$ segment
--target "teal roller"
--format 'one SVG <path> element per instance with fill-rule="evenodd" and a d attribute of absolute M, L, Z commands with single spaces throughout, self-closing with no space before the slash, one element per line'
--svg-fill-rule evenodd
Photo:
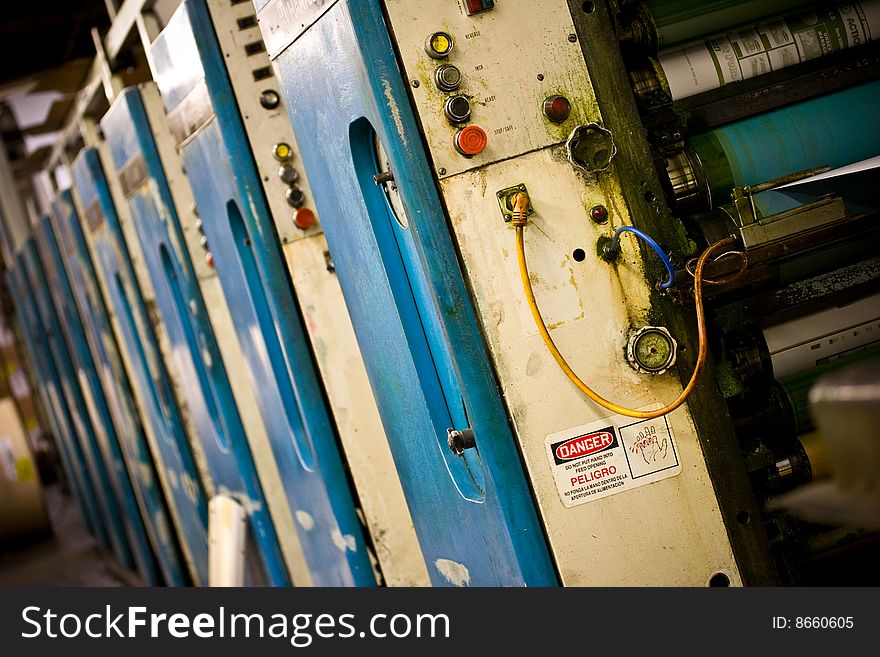
<path fill-rule="evenodd" d="M 829 165 L 832 169 L 880 155 L 880 129 L 876 113 L 877 104 L 880 99 L 880 80 L 800 103 L 712 130 L 693 137 L 687 143 L 686 156 L 669 160 L 669 172 L 680 208 L 687 211 L 705 209 L 729 203 L 731 190 L 734 186 L 751 185 L 817 167 Z M 687 178 L 688 184 L 676 182 Z"/>

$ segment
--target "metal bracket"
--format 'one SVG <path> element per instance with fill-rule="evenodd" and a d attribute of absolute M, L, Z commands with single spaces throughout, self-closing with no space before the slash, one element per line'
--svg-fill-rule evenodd
<path fill-rule="evenodd" d="M 846 218 L 847 214 L 843 199 L 835 196 L 829 196 L 784 212 L 741 226 L 739 230 L 744 247 L 750 249 L 762 245 L 783 240 L 798 234 L 819 228 L 823 226 Z"/>
<path fill-rule="evenodd" d="M 752 185 L 737 186 L 732 189 L 731 196 L 737 215 L 739 227 L 744 227 L 750 224 L 758 222 L 757 210 L 754 203 L 754 195 L 788 184 L 799 181 L 830 170 L 830 166 L 825 166 L 807 169 Z"/>

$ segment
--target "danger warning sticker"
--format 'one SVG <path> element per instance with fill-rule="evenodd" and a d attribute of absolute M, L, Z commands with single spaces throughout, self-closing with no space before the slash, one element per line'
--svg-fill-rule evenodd
<path fill-rule="evenodd" d="M 665 416 L 650 420 L 637 420 L 619 414 L 599 421 L 553 434 L 546 438 L 547 453 L 563 505 L 568 508 L 680 474 L 681 470 L 674 438 Z"/>

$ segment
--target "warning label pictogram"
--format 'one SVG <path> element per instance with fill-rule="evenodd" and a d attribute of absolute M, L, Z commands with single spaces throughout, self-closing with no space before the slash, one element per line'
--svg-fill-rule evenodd
<path fill-rule="evenodd" d="M 647 420 L 635 420 L 629 417 L 619 415 L 550 435 L 546 438 L 547 454 L 563 505 L 571 507 L 677 475 L 681 469 L 673 436 L 666 417 Z"/>

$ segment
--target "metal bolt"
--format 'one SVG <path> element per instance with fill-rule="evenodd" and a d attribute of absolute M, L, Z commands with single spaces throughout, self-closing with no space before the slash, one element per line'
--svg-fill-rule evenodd
<path fill-rule="evenodd" d="M 447 441 L 450 448 L 455 454 L 460 455 L 467 449 L 476 447 L 475 439 L 473 430 L 469 428 L 462 430 L 456 430 L 452 428 L 447 428 Z"/>
<path fill-rule="evenodd" d="M 394 180 L 393 172 L 389 171 L 383 171 L 376 174 L 373 177 L 375 184 L 383 184 Z"/>
<path fill-rule="evenodd" d="M 417 88 L 420 86 L 420 82 L 419 81 L 414 79 L 414 80 L 411 81 L 411 85 L 413 88 Z"/>
<path fill-rule="evenodd" d="M 442 167 L 438 169 L 438 174 L 441 175 L 441 176 L 446 174 L 447 172 L 448 171 L 444 168 Z"/>

